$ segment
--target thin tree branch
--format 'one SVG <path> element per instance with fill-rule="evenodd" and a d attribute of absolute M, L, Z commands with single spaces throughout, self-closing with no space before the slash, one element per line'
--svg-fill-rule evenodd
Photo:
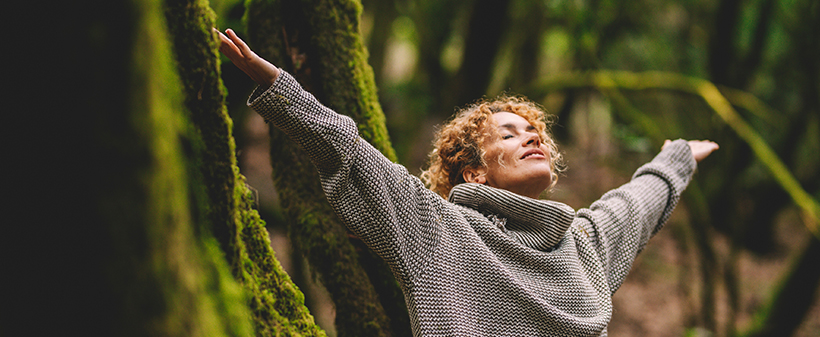
<path fill-rule="evenodd" d="M 535 97 L 543 97 L 547 92 L 580 87 L 594 87 L 600 90 L 606 90 L 615 88 L 633 90 L 662 89 L 683 92 L 701 97 L 710 108 L 734 130 L 737 135 L 747 143 L 757 157 L 771 173 L 777 182 L 789 195 L 810 220 L 805 222 L 807 228 L 815 237 L 820 238 L 820 229 L 817 224 L 820 223 L 820 204 L 808 193 L 804 190 L 798 181 L 778 156 L 756 131 L 741 117 L 730 102 L 712 82 L 675 73 L 653 71 L 639 73 L 620 71 L 597 71 L 584 73 L 572 73 L 561 75 L 538 82 L 529 92 Z M 760 105 L 749 102 L 759 103 L 759 100 L 748 100 L 748 96 L 742 95 L 744 99 L 740 99 L 752 111 Z"/>

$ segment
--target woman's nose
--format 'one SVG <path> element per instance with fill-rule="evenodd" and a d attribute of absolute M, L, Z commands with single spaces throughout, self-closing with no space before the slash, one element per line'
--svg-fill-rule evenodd
<path fill-rule="evenodd" d="M 540 136 L 534 133 L 528 133 L 528 135 L 525 142 L 525 145 L 529 146 L 530 145 L 535 145 L 535 147 L 539 147 L 540 145 Z"/>

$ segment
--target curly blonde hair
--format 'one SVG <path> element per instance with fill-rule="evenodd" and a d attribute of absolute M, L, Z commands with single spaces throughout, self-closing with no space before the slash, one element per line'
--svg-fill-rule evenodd
<path fill-rule="evenodd" d="M 550 153 L 550 164 L 552 179 L 550 189 L 556 184 L 559 172 L 563 170 L 562 156 L 549 132 L 549 128 L 553 123 L 551 115 L 547 115 L 539 105 L 523 97 L 502 95 L 492 100 L 481 100 L 468 106 L 456 113 L 451 120 L 437 131 L 434 143 L 434 149 L 429 156 L 430 164 L 429 168 L 421 173 L 421 179 L 431 190 L 446 198 L 455 185 L 465 182 L 463 178 L 463 170 L 486 167 L 486 152 L 484 146 L 491 137 L 497 137 L 497 131 L 491 115 L 500 112 L 509 112 L 520 116 L 536 128 L 543 144 L 548 146 Z"/>

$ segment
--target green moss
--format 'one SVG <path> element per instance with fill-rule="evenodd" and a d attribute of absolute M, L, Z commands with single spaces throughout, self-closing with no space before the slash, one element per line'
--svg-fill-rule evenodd
<path fill-rule="evenodd" d="M 326 0 L 306 1 L 247 0 L 245 21 L 248 27 L 248 40 L 258 54 L 291 73 L 322 102 L 336 111 L 352 117 L 357 123 L 361 136 L 395 162 L 395 155 L 388 138 L 383 115 L 377 97 L 372 70 L 366 62 L 367 54 L 358 31 L 361 6 L 358 1 L 341 0 L 331 1 Z M 401 291 L 383 261 L 366 249 L 360 251 L 350 242 L 346 230 L 326 201 L 315 169 L 302 151 L 278 130 L 272 129 L 271 135 L 274 181 L 288 219 L 289 233 L 295 249 L 305 255 L 336 305 L 336 328 L 340 336 L 410 336 L 409 320 Z M 285 37 L 291 49 L 303 55 L 305 60 L 295 63 L 285 50 Z"/>
<path fill-rule="evenodd" d="M 315 93 L 322 102 L 338 112 L 352 117 L 358 123 L 361 136 L 373 145 L 392 161 L 396 158 L 388 137 L 384 116 L 379 103 L 372 69 L 367 62 L 367 53 L 358 30 L 362 8 L 358 1 L 302 0 L 301 4 L 310 27 L 310 56 L 316 57 L 312 64 L 317 78 L 312 81 L 318 87 Z"/>
<path fill-rule="evenodd" d="M 316 326 L 304 303 L 304 297 L 275 258 L 264 223 L 253 206 L 252 195 L 236 164 L 234 139 L 231 133 L 232 122 L 225 108 L 225 91 L 220 78 L 216 36 L 212 32 L 213 14 L 205 1 L 172 0 L 167 2 L 166 14 L 169 18 L 169 31 L 174 33 L 175 50 L 186 93 L 185 103 L 198 136 L 198 145 L 194 146 L 198 160 L 196 167 L 206 191 L 202 203 L 207 205 L 207 211 L 200 215 L 206 232 L 213 232 L 224 251 L 232 273 L 248 294 L 249 298 L 247 303 L 253 313 L 253 325 L 257 336 L 293 335 L 324 336 L 324 332 Z"/>
<path fill-rule="evenodd" d="M 273 310 L 259 311 L 256 319 L 260 323 L 267 321 L 267 326 L 276 326 L 275 317 L 281 317 L 290 323 L 286 325 L 279 323 L 279 330 L 308 335 L 325 335 L 315 325 L 312 318 L 304 304 L 304 296 L 284 271 L 275 256 L 270 244 L 269 238 L 263 222 L 256 211 L 250 208 L 252 201 L 252 196 L 251 192 L 244 183 L 244 177 L 238 174 L 237 179 L 242 184 L 237 184 L 236 192 L 242 206 L 239 217 L 244 227 L 240 228 L 240 240 L 246 253 L 242 257 L 242 261 L 252 278 L 244 280 L 259 295 L 256 300 L 259 307 L 272 308 Z M 257 327 L 257 333 L 268 328 L 261 325 Z"/>
<path fill-rule="evenodd" d="M 116 335 L 150 335 L 237 336 L 251 334 L 248 309 L 235 303 L 244 303 L 244 296 L 230 275 L 221 253 L 214 249 L 214 238 L 194 226 L 200 207 L 188 185 L 197 178 L 189 170 L 194 160 L 184 145 L 196 146 L 197 140 L 187 127 L 187 117 L 182 113 L 183 93 L 179 88 L 180 80 L 173 66 L 171 48 L 164 29 L 165 24 L 159 1 L 141 1 L 132 4 L 136 15 L 135 42 L 132 48 L 129 84 L 129 124 L 140 136 L 126 140 L 133 150 L 144 146 L 144 161 L 119 173 L 121 181 L 135 180 L 134 189 L 122 190 L 119 196 L 107 196 L 134 207 L 139 219 L 121 219 L 112 228 L 117 267 L 112 269 L 112 280 L 121 281 L 123 302 L 119 303 L 126 313 L 116 328 Z"/>

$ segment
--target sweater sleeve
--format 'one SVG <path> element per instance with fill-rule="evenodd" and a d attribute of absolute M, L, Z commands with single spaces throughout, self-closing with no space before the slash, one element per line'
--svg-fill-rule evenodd
<path fill-rule="evenodd" d="M 662 228 L 676 206 L 681 194 L 688 184 L 694 172 L 696 164 L 687 142 L 683 140 L 676 140 L 662 151 L 651 161 L 638 169 L 630 182 L 605 194 L 588 208 L 577 211 L 578 218 L 585 220 L 581 224 L 595 246 L 603 263 L 610 288 L 613 293 L 619 288 L 630 269 L 638 253 L 643 250 L 649 239 Z"/>
<path fill-rule="evenodd" d="M 319 171 L 323 189 L 330 204 L 348 228 L 388 263 L 399 281 L 405 286 L 423 269 L 437 245 L 441 230 L 442 216 L 452 216 L 453 209 L 445 205 L 446 201 L 426 188 L 418 178 L 412 175 L 402 166 L 391 162 L 366 141 L 359 137 L 357 126 L 351 118 L 336 113 L 318 102 L 315 97 L 303 89 L 290 74 L 283 71 L 271 87 L 266 89 L 258 88 L 251 94 L 248 104 L 266 120 L 284 132 L 304 149 Z"/>

